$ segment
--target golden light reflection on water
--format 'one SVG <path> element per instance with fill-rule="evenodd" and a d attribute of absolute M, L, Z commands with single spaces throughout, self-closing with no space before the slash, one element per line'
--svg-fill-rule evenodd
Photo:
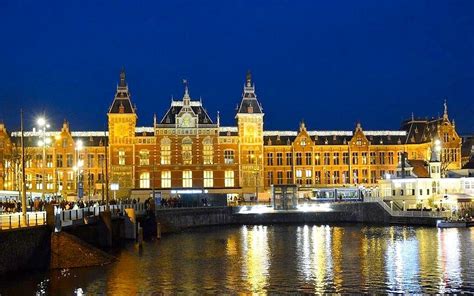
<path fill-rule="evenodd" d="M 0 280 L 0 295 L 21 294 L 16 283 L 21 283 L 23 291 L 43 290 L 52 295 L 73 294 L 73 290 L 80 289 L 87 294 L 129 295 L 170 294 L 229 294 L 244 293 L 273 294 L 298 293 L 371 293 L 381 294 L 401 292 L 422 294 L 474 292 L 474 229 L 443 229 L 416 227 L 383 227 L 358 225 L 332 226 L 308 225 L 304 226 L 276 225 L 271 226 L 244 226 L 195 231 L 167 236 L 159 241 L 145 242 L 142 251 L 131 245 L 121 252 L 117 262 L 107 266 L 90 269 L 68 270 L 36 277 L 37 281 L 28 278 L 15 279 L 15 285 Z"/>
<path fill-rule="evenodd" d="M 308 282 L 314 285 L 314 291 L 319 292 L 324 291 L 329 277 L 332 281 L 332 274 L 333 268 L 331 248 L 331 237 L 330 228 L 326 226 L 308 226 L 306 225 L 297 229 L 297 240 L 298 266 L 298 270 L 305 282 Z"/>
<path fill-rule="evenodd" d="M 253 227 L 242 226 L 241 234 L 243 249 L 242 248 L 244 261 L 243 259 L 242 273 L 249 286 L 250 290 L 253 292 L 260 292 L 264 291 L 267 284 L 268 271 L 269 267 L 269 244 L 268 239 L 267 226 L 251 226 Z"/>

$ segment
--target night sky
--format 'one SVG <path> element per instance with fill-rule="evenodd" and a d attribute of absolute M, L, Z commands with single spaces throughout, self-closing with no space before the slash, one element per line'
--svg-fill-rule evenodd
<path fill-rule="evenodd" d="M 460 134 L 474 133 L 474 1 L 397 0 L 391 1 L 169 1 L 164 2 L 150 1 L 38 1 L 2 0 L 0 5 L 0 118 L 11 131 L 19 127 L 19 108 L 25 109 L 26 126 L 31 129 L 37 115 L 45 113 L 54 128 L 59 128 L 66 117 L 73 130 L 99 130 L 105 127 L 107 110 L 113 99 L 121 68 L 125 67 L 133 101 L 138 107 L 138 126 L 151 126 L 154 112 L 161 119 L 169 105 L 172 96 L 181 99 L 183 92 L 182 79 L 188 79 L 192 99 L 201 99 L 214 120 L 219 109 L 223 125 L 234 125 L 235 107 L 239 103 L 247 69 L 252 71 L 259 99 L 265 111 L 265 129 L 297 130 L 299 122 L 303 119 L 310 130 L 352 130 L 358 120 L 364 129 L 398 129 L 402 120 L 410 117 L 412 112 L 419 118 L 442 115 L 443 101 L 447 98 L 450 116 L 455 119 Z"/>

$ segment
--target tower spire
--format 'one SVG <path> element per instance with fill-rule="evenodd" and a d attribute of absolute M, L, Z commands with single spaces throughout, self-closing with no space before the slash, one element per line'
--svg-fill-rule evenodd
<path fill-rule="evenodd" d="M 447 121 L 448 117 L 448 110 L 447 103 L 447 99 L 445 99 L 444 102 L 444 110 L 443 119 L 446 119 Z"/>
<path fill-rule="evenodd" d="M 126 79 L 125 69 L 123 66 L 120 73 L 120 80 L 119 85 L 120 87 L 124 87 L 126 86 L 126 82 L 125 77 Z"/>
<path fill-rule="evenodd" d="M 252 71 L 248 70 L 246 76 L 246 85 L 247 87 L 251 87 L 251 81 L 252 77 L 251 72 Z"/>

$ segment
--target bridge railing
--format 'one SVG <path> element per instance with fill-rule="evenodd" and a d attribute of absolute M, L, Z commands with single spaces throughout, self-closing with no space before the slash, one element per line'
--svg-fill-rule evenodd
<path fill-rule="evenodd" d="M 71 225 L 75 221 L 84 220 L 84 218 L 89 217 L 99 216 L 101 213 L 106 211 L 106 205 L 101 205 L 99 206 L 94 206 L 82 208 L 67 210 L 62 210 L 60 214 L 62 226 L 66 226 Z M 135 204 L 119 204 L 109 205 L 109 208 L 113 217 L 119 216 L 125 212 L 125 209 L 131 208 L 135 210 L 136 213 L 141 214 L 145 212 L 146 208 L 144 203 L 137 203 Z"/>
<path fill-rule="evenodd" d="M 18 213 L 4 214 L 0 215 L 0 230 L 5 230 L 19 228 L 36 227 L 34 226 L 46 225 L 46 214 L 45 210 L 40 212 L 26 212 L 26 219 L 23 220 L 22 213 Z"/>

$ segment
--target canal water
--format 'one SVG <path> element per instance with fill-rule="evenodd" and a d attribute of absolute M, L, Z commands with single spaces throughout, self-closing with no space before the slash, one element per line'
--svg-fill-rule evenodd
<path fill-rule="evenodd" d="M 165 236 L 160 240 L 145 242 L 142 249 L 131 243 L 115 254 L 118 258 L 117 262 L 108 266 L 21 275 L 0 282 L 0 295 L 48 294 L 52 295 L 95 294 L 119 295 L 154 294 L 218 294 L 259 293 L 263 294 L 340 292 L 344 293 L 359 292 L 388 293 L 443 293 L 474 292 L 474 229 L 446 229 L 394 226 L 387 227 L 356 225 L 327 226 L 323 225 L 275 225 L 271 226 L 247 226 L 200 228 Z"/>

